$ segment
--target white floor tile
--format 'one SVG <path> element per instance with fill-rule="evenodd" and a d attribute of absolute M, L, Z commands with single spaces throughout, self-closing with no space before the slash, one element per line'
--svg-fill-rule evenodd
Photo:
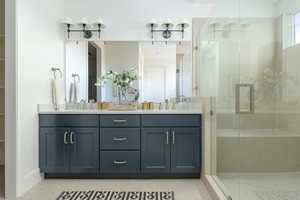
<path fill-rule="evenodd" d="M 233 200 L 300 200 L 300 173 L 269 173 L 271 174 L 263 173 L 251 173 L 247 174 L 218 174 L 221 181 L 225 186 L 227 190 L 233 198 Z"/>
<path fill-rule="evenodd" d="M 151 180 L 147 179 L 137 180 L 109 180 L 105 179 L 97 180 L 73 179 L 47 179 L 42 182 L 27 193 L 22 197 L 18 200 L 37 200 L 41 199 L 46 200 L 55 200 L 59 195 L 63 191 L 77 191 L 96 190 L 101 191 L 105 190 L 116 191 L 175 191 L 175 200 L 211 200 L 209 195 L 204 184 L 198 179 L 155 179 Z"/>

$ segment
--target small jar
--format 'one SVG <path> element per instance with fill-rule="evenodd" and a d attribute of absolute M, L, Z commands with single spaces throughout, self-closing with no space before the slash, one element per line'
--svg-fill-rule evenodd
<path fill-rule="evenodd" d="M 145 110 L 149 110 L 149 103 L 147 102 L 143 102 L 142 105 L 142 109 Z"/>
<path fill-rule="evenodd" d="M 154 109 L 154 102 L 149 102 L 149 109 L 152 110 Z"/>
<path fill-rule="evenodd" d="M 108 103 L 106 102 L 98 102 L 97 106 L 99 110 L 104 110 L 108 109 Z"/>

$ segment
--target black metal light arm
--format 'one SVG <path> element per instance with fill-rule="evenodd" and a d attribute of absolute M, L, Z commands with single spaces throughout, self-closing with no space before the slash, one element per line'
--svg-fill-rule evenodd
<path fill-rule="evenodd" d="M 99 36 L 99 40 L 101 37 L 101 33 L 102 29 L 101 24 L 98 24 L 98 29 L 87 29 L 87 25 L 85 24 L 84 23 L 82 29 L 71 29 L 71 24 L 67 24 L 67 26 L 68 40 L 70 37 L 70 33 L 75 32 L 82 32 L 84 36 L 86 39 L 90 39 L 91 38 L 93 34 L 91 33 L 96 32 L 97 32 Z"/>
<path fill-rule="evenodd" d="M 168 39 L 172 36 L 172 33 L 181 33 L 181 36 L 183 40 L 184 38 L 185 27 L 183 23 L 181 26 L 181 29 L 170 29 L 168 24 L 167 26 L 166 24 L 166 28 L 164 29 L 156 29 L 154 28 L 154 24 L 152 24 L 150 25 L 151 29 L 151 36 L 152 40 L 154 40 L 154 33 L 159 33 L 159 32 L 163 34 L 163 38 Z M 153 41 L 151 42 L 154 43 Z"/>

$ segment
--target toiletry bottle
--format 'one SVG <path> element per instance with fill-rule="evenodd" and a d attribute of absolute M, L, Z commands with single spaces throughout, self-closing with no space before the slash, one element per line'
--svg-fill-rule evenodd
<path fill-rule="evenodd" d="M 165 109 L 168 110 L 169 108 L 169 100 L 167 98 L 165 101 Z"/>
<path fill-rule="evenodd" d="M 159 103 L 159 110 L 162 110 L 162 103 Z"/>

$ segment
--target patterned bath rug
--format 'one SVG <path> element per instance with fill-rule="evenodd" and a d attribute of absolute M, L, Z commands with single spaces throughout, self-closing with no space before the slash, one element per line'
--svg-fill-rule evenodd
<path fill-rule="evenodd" d="M 63 191 L 56 200 L 175 200 L 173 191 L 169 192 L 135 192 L 115 191 Z"/>

